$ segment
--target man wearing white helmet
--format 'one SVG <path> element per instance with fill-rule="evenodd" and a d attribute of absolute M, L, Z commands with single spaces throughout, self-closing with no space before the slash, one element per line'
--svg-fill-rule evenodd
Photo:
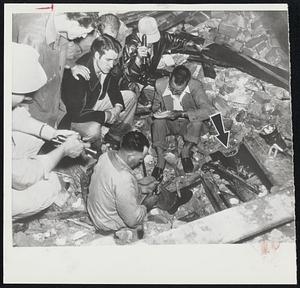
<path fill-rule="evenodd" d="M 13 153 L 12 170 L 12 215 L 14 220 L 32 215 L 46 208 L 59 199 L 59 192 L 62 188 L 60 178 L 53 172 L 51 172 L 62 158 L 66 156 L 74 158 L 78 156 L 82 153 L 84 148 L 90 145 L 79 141 L 79 136 L 75 132 L 66 130 L 57 130 L 48 125 L 33 118 L 27 110 L 23 103 L 31 100 L 32 92 L 36 91 L 45 85 L 47 81 L 47 77 L 42 67 L 38 61 L 39 55 L 37 51 L 30 46 L 23 44 L 12 43 L 12 70 L 13 74 L 12 81 L 12 149 Z M 21 150 L 22 142 L 16 143 L 15 138 L 16 134 L 23 136 L 29 134 L 33 137 L 48 140 L 59 135 L 63 135 L 67 137 L 65 142 L 48 154 L 31 157 L 22 156 Z"/>
<path fill-rule="evenodd" d="M 131 83 L 138 83 L 140 89 L 148 85 L 154 86 L 155 79 L 168 75 L 167 71 L 157 70 L 158 65 L 161 59 L 162 55 L 174 49 L 180 49 L 184 50 L 187 46 L 192 46 L 196 44 L 194 42 L 179 35 L 172 34 L 165 32 L 160 32 L 156 20 L 152 17 L 147 16 L 140 19 L 138 23 L 138 31 L 133 33 L 126 38 L 125 46 L 123 51 L 123 55 L 122 59 L 125 72 L 125 76 L 122 85 L 126 86 L 127 85 L 131 86 Z M 146 46 L 142 43 L 143 35 L 146 35 Z"/>
<path fill-rule="evenodd" d="M 183 32 L 175 34 L 159 31 L 157 23 L 155 19 L 151 17 L 142 17 L 138 23 L 138 31 L 132 34 L 127 37 L 123 56 L 123 60 L 125 67 L 125 76 L 123 81 L 123 85 L 130 85 L 130 83 L 138 83 L 144 86 L 150 83 L 153 87 L 156 79 L 166 75 L 163 71 L 156 70 L 163 54 L 178 53 L 186 54 L 190 55 L 187 60 L 194 61 L 202 63 L 204 75 L 214 79 L 217 73 L 213 69 L 215 65 L 228 68 L 232 67 L 257 78 L 288 90 L 289 88 L 289 72 L 266 63 L 239 53 L 224 45 L 216 43 L 205 44 L 206 39 Z M 145 34 L 147 38 L 147 48 L 142 43 L 142 37 Z M 146 64 L 142 65 L 143 59 L 146 59 Z"/>

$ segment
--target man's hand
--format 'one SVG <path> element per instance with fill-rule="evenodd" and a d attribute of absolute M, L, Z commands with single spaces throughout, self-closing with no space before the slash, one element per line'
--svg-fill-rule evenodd
<path fill-rule="evenodd" d="M 182 111 L 175 110 L 171 111 L 167 118 L 167 119 L 174 120 L 178 119 L 180 117 L 184 117 L 184 112 Z"/>
<path fill-rule="evenodd" d="M 64 143 L 61 144 L 62 149 L 63 147 L 64 152 L 64 156 L 68 156 L 72 158 L 75 158 L 79 156 L 84 150 L 84 148 L 86 148 L 90 147 L 90 144 L 89 143 L 85 143 L 80 140 L 80 136 L 78 134 L 74 134 L 74 135 L 69 136 Z"/>
<path fill-rule="evenodd" d="M 73 76 L 76 80 L 80 80 L 79 79 L 78 75 L 81 75 L 84 79 L 88 81 L 90 78 L 90 70 L 86 67 L 82 65 L 75 65 L 75 66 L 71 68 L 71 71 Z"/>
<path fill-rule="evenodd" d="M 159 198 L 159 196 L 154 194 L 155 195 L 151 195 L 147 196 L 141 204 L 145 206 L 146 206 L 147 210 L 148 213 L 155 205 L 156 205 Z"/>
<path fill-rule="evenodd" d="M 208 50 L 210 49 L 202 45 L 196 44 L 193 45 L 201 52 L 203 50 Z"/>
<path fill-rule="evenodd" d="M 140 59 L 141 58 L 147 57 L 148 52 L 148 48 L 144 46 L 139 46 L 137 49 L 137 55 Z"/>
<path fill-rule="evenodd" d="M 111 124 L 115 123 L 118 119 L 122 109 L 122 106 L 121 105 L 117 105 L 111 109 L 107 111 L 105 111 L 106 115 L 107 115 L 106 122 L 106 123 Z"/>
<path fill-rule="evenodd" d="M 76 132 L 72 130 L 66 130 L 62 129 L 60 130 L 56 130 L 54 134 L 53 138 L 58 136 L 61 135 L 66 137 L 77 134 L 78 135 L 79 135 L 78 132 Z"/>
<path fill-rule="evenodd" d="M 68 44 L 67 55 L 67 59 L 71 59 L 78 58 L 79 55 L 81 55 L 82 51 L 80 46 L 79 45 L 74 43 L 73 41 L 69 41 Z"/>
<path fill-rule="evenodd" d="M 142 195 L 143 194 L 148 194 L 152 193 L 154 189 L 155 189 L 159 182 L 152 176 L 148 176 L 143 178 L 139 180 L 138 181 L 139 186 L 141 190 Z"/>

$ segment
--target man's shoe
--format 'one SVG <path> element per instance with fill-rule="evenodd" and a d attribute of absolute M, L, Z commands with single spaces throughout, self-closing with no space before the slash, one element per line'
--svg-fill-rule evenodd
<path fill-rule="evenodd" d="M 143 106 L 147 106 L 151 103 L 150 102 L 147 97 L 146 97 L 144 93 L 141 93 L 138 99 L 138 103 L 142 105 Z"/>
<path fill-rule="evenodd" d="M 191 190 L 185 188 L 180 190 L 181 196 L 181 197 L 178 196 L 176 192 L 171 192 L 167 190 L 161 190 L 161 191 L 158 198 L 157 207 L 162 210 L 166 211 L 170 214 L 174 214 L 178 209 L 180 206 L 188 202 L 191 198 L 193 194 Z"/>
<path fill-rule="evenodd" d="M 186 173 L 190 173 L 193 172 L 194 168 L 193 162 L 192 162 L 191 158 L 185 158 L 181 157 L 181 160 L 184 172 Z"/>
<path fill-rule="evenodd" d="M 192 198 L 193 194 L 191 190 L 187 189 L 182 189 L 180 190 L 181 194 L 181 197 L 179 197 L 176 193 L 177 197 L 175 204 L 169 209 L 166 211 L 170 214 L 175 214 L 175 213 L 181 205 L 185 204 L 186 203 Z"/>
<path fill-rule="evenodd" d="M 152 175 L 157 181 L 161 182 L 163 179 L 163 169 L 156 166 L 155 166 L 153 170 Z"/>

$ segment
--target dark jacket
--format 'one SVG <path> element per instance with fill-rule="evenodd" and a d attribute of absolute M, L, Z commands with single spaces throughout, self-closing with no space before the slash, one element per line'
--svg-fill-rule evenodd
<path fill-rule="evenodd" d="M 204 76 L 215 79 L 216 73 L 213 66 L 219 66 L 229 68 L 235 68 L 254 77 L 285 89 L 289 91 L 289 72 L 235 51 L 229 47 L 215 43 L 205 45 L 204 49 L 200 51 L 197 49 L 195 44 L 202 45 L 206 42 L 204 38 L 196 36 L 183 32 L 176 34 L 172 34 L 165 32 L 161 32 L 161 38 L 158 42 L 154 43 L 153 50 L 154 57 L 148 63 L 148 67 L 146 72 L 135 64 L 135 58 L 137 54 L 137 48 L 141 41 L 135 32 L 126 38 L 125 47 L 123 55 L 123 67 L 125 67 L 125 74 L 127 82 L 137 82 L 145 85 L 150 83 L 144 80 L 151 78 L 157 79 L 166 75 L 160 75 L 156 71 L 157 67 L 162 55 L 168 53 L 180 53 L 190 55 L 187 60 L 199 62 L 202 64 Z M 147 77 L 143 76 L 147 73 Z"/>
<path fill-rule="evenodd" d="M 153 57 L 147 59 L 146 69 L 143 67 L 139 67 L 135 64 L 135 60 L 137 56 L 137 49 L 141 42 L 136 32 L 129 35 L 126 39 L 122 57 L 122 66 L 124 67 L 125 77 L 128 82 L 137 82 L 143 85 L 149 84 L 144 78 L 150 78 L 157 79 L 161 77 L 167 75 L 162 71 L 157 71 L 157 67 L 161 58 L 163 54 L 170 53 L 177 53 L 184 52 L 190 47 L 191 49 L 195 42 L 199 42 L 196 44 L 203 44 L 204 39 L 199 37 L 193 37 L 191 34 L 189 38 L 188 36 L 181 34 L 172 34 L 165 32 L 160 32 L 161 36 L 160 40 L 153 44 Z M 148 77 L 144 77 L 146 72 L 147 76 Z"/>
<path fill-rule="evenodd" d="M 85 66 L 90 70 L 90 80 L 88 81 L 81 76 L 79 76 L 79 80 L 77 80 L 73 77 L 70 69 L 66 69 L 64 73 L 61 90 L 62 92 L 62 99 L 66 107 L 67 113 L 61 122 L 60 127 L 65 129 L 70 127 L 71 122 L 80 123 L 94 121 L 103 124 L 105 120 L 105 111 L 94 111 L 93 108 L 97 101 L 103 99 L 107 93 L 113 107 L 116 104 L 121 104 L 125 108 L 121 92 L 118 86 L 118 78 L 111 73 L 108 74 L 102 86 L 95 72 L 91 53 L 87 53 L 77 60 L 77 64 Z"/>

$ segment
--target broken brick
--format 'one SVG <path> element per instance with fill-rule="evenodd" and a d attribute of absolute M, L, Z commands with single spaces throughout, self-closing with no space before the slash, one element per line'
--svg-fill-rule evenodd
<path fill-rule="evenodd" d="M 223 22 L 221 22 L 219 26 L 219 33 L 224 34 L 232 38 L 236 38 L 239 32 L 239 29 L 235 26 L 228 25 Z"/>
<path fill-rule="evenodd" d="M 278 41 L 276 37 L 270 37 L 270 41 L 269 39 L 270 43 L 270 45 L 273 47 L 280 47 L 279 41 Z"/>
<path fill-rule="evenodd" d="M 254 37 L 258 37 L 265 34 L 267 32 L 269 32 L 262 26 L 258 27 L 257 29 L 253 30 L 252 31 L 252 36 Z"/>
<path fill-rule="evenodd" d="M 249 32 L 251 31 L 246 30 L 242 33 L 244 33 L 245 41 L 246 42 L 252 39 L 253 38 L 251 33 Z"/>
<path fill-rule="evenodd" d="M 265 35 L 261 35 L 261 36 L 254 38 L 246 42 L 245 45 L 248 48 L 252 48 L 262 42 L 267 40 L 267 36 Z"/>
<path fill-rule="evenodd" d="M 229 94 L 230 93 L 232 93 L 235 89 L 235 88 L 226 84 L 223 86 L 225 93 Z"/>
<path fill-rule="evenodd" d="M 270 95 L 269 95 L 265 92 L 261 91 L 257 91 L 253 93 L 252 99 L 261 104 L 263 104 L 269 102 L 270 102 L 271 98 Z"/>
<path fill-rule="evenodd" d="M 227 43 L 227 39 L 228 39 L 225 35 L 221 34 L 217 34 L 217 35 L 214 40 L 214 42 L 218 44 L 222 44 Z"/>
<path fill-rule="evenodd" d="M 288 59 L 280 59 L 282 60 L 278 63 L 278 67 L 285 70 L 289 70 L 289 63 Z"/>
<path fill-rule="evenodd" d="M 208 16 L 206 12 L 198 11 L 189 16 L 185 22 L 186 23 L 188 23 L 192 25 L 192 26 L 196 26 L 200 24 L 198 23 L 202 23 L 205 22 L 208 18 L 204 15 L 207 15 Z"/>
<path fill-rule="evenodd" d="M 258 28 L 262 26 L 262 24 L 261 20 L 257 19 L 259 20 L 257 20 L 252 23 L 251 24 L 251 28 L 252 30 L 256 30 Z"/>
<path fill-rule="evenodd" d="M 229 14 L 223 11 L 212 11 L 211 13 L 211 17 L 214 18 L 218 18 L 225 19 L 227 16 Z"/>
<path fill-rule="evenodd" d="M 232 49 L 238 52 L 240 52 L 242 47 L 243 47 L 244 44 L 243 43 L 239 41 L 235 41 L 232 45 L 231 43 L 231 47 L 234 48 Z"/>
<path fill-rule="evenodd" d="M 235 12 L 231 12 L 229 15 L 227 20 L 225 21 L 230 25 L 237 26 L 241 28 L 245 28 L 246 25 L 245 22 L 244 18 L 240 15 L 239 15 Z"/>
<path fill-rule="evenodd" d="M 276 62 L 278 58 L 277 48 L 274 48 L 274 47 L 266 54 L 265 58 L 267 62 L 271 64 L 272 63 Z"/>
<path fill-rule="evenodd" d="M 277 52 L 282 59 L 287 60 L 288 58 L 287 54 L 280 48 L 277 48 Z"/>
<path fill-rule="evenodd" d="M 266 48 L 268 47 L 267 41 L 263 41 L 265 42 L 262 42 L 256 46 L 256 49 L 259 54 Z"/>
<path fill-rule="evenodd" d="M 217 110 L 221 112 L 223 116 L 230 112 L 231 108 L 227 103 L 228 102 L 221 97 L 220 96 L 216 96 L 216 97 L 213 102 L 214 105 Z"/>
<path fill-rule="evenodd" d="M 209 90 L 213 90 L 214 88 L 214 87 L 213 83 L 202 83 L 203 85 L 203 89 L 204 87 L 205 91 Z"/>
<path fill-rule="evenodd" d="M 244 32 L 241 31 L 241 33 L 240 31 L 236 38 L 237 41 L 244 42 L 246 41 L 246 37 L 244 33 Z"/>
<path fill-rule="evenodd" d="M 261 104 L 255 103 L 251 103 L 248 107 L 248 113 L 252 114 L 253 115 L 255 116 L 253 117 L 260 117 L 262 114 L 262 108 Z"/>

